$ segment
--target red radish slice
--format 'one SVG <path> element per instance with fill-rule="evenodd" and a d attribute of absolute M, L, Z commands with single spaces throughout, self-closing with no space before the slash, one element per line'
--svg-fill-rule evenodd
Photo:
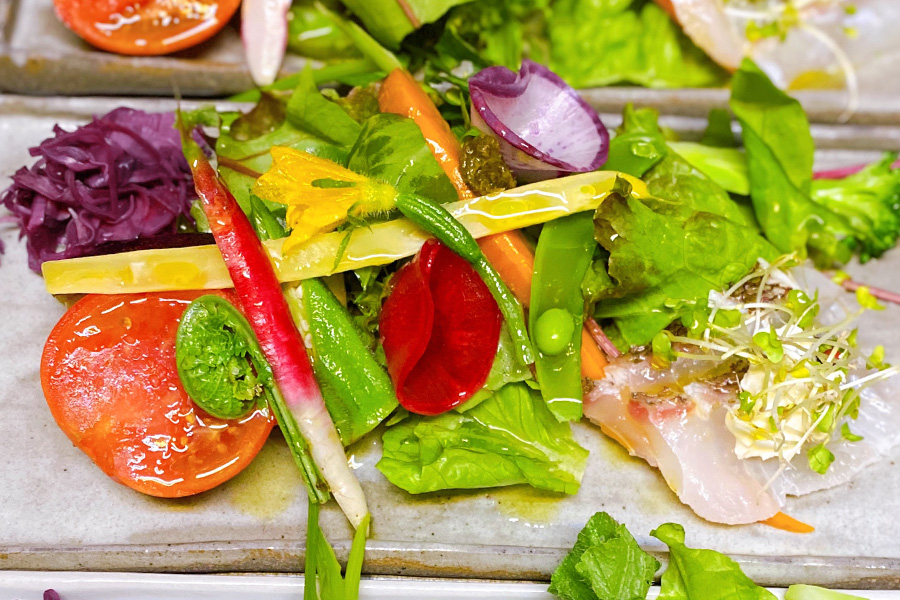
<path fill-rule="evenodd" d="M 526 59 L 518 73 L 499 66 L 486 68 L 471 78 L 469 82 L 472 104 L 472 123 L 481 130 L 498 138 L 504 159 L 520 178 L 532 180 L 551 178 L 562 174 L 597 170 L 605 163 L 608 154 L 609 134 L 596 112 L 569 86 L 557 75 L 544 66 Z"/>
<path fill-rule="evenodd" d="M 271 85 L 276 78 L 286 51 L 288 32 L 287 14 L 292 0 L 243 0 L 241 11 L 243 43 L 247 65 L 254 83 L 259 86 Z"/>
<path fill-rule="evenodd" d="M 425 244 L 414 260 L 403 267 L 394 278 L 392 290 L 385 303 L 379 327 L 389 371 L 402 406 L 414 413 L 432 415 L 443 413 L 461 404 L 484 386 L 497 352 L 501 323 L 501 312 L 487 287 L 470 264 L 439 242 L 432 240 Z"/>

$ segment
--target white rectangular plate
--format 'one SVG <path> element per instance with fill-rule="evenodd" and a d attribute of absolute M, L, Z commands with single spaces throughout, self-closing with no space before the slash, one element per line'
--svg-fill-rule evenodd
<path fill-rule="evenodd" d="M 898 484 L 900 449 L 883 462 L 864 471 L 850 485 L 788 501 L 788 513 L 817 527 L 815 534 L 800 536 L 757 525 L 729 528 L 704 522 L 679 503 L 656 471 L 627 454 L 587 423 L 575 427 L 576 438 L 592 452 L 580 493 L 568 498 L 520 488 L 412 496 L 390 485 L 374 467 L 380 453 L 378 435 L 371 435 L 350 449 L 375 519 L 365 567 L 366 573 L 535 580 L 547 579 L 590 516 L 603 509 L 624 523 L 650 551 L 664 549 L 647 534 L 661 523 L 672 521 L 685 525 L 690 546 L 713 548 L 737 557 L 754 580 L 767 585 L 807 583 L 847 587 L 900 587 L 900 497 Z M 0 225 L 0 235 L 8 246 L 0 272 L 0 477 L 0 569 L 159 571 L 300 571 L 303 550 L 306 503 L 303 488 L 283 441 L 275 434 L 247 471 L 211 492 L 181 500 L 161 500 L 142 496 L 110 480 L 59 431 L 43 399 L 39 379 L 40 356 L 44 341 L 64 308 L 43 290 L 42 280 L 27 268 L 24 248 L 10 225 Z M 55 122 L 69 128 L 124 102 L 156 110 L 171 109 L 173 103 L 159 100 L 35 99 L 0 98 L 0 189 L 14 170 L 33 161 L 27 149 L 49 136 Z M 863 148 L 900 146 L 899 130 L 886 127 L 873 131 L 829 127 L 816 129 L 823 166 L 870 161 L 880 154 Z M 885 287 L 900 288 L 900 252 L 894 251 L 886 259 L 850 269 L 861 280 Z M 333 504 L 322 515 L 323 528 L 343 556 L 348 549 L 349 530 Z M 893 339 L 900 335 L 900 308 L 890 307 L 869 324 L 869 333 Z M 683 131 L 696 130 L 700 122 L 674 118 L 665 123 Z"/>
<path fill-rule="evenodd" d="M 122 573 L 0 572 L 0 597 L 11 600 L 30 600 L 40 598 L 44 589 L 53 588 L 65 600 L 219 600 L 298 600 L 302 598 L 304 583 L 302 576 L 250 575 L 233 576 L 193 575 L 167 575 Z M 513 583 L 401 578 L 386 579 L 363 579 L 360 588 L 360 600 L 496 600 L 554 600 L 554 596 L 548 593 L 546 584 L 532 583 Z M 846 591 L 851 594 L 862 594 L 869 600 L 900 600 L 900 591 Z M 647 597 L 652 600 L 658 596 L 659 588 L 654 586 Z M 772 588 L 772 592 L 779 598 L 783 597 L 785 590 Z"/>

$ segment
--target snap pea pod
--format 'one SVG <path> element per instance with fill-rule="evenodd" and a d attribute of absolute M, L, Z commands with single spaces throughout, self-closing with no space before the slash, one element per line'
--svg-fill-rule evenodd
<path fill-rule="evenodd" d="M 395 205 L 405 217 L 435 237 L 453 251 L 471 264 L 487 286 L 498 305 L 510 332 L 517 357 L 523 364 L 528 365 L 534 363 L 534 353 L 525 323 L 523 308 L 496 271 L 485 258 L 477 242 L 468 230 L 442 206 L 428 199 L 411 194 L 399 194 Z"/>
<path fill-rule="evenodd" d="M 289 292 L 287 296 L 296 322 L 311 343 L 310 353 L 314 372 L 322 390 L 326 406 L 345 446 L 357 440 L 380 424 L 399 404 L 389 376 L 384 369 L 375 359 L 360 336 L 348 312 L 321 279 L 310 279 L 302 282 L 293 293 Z"/>
<path fill-rule="evenodd" d="M 530 306 L 530 329 L 536 352 L 535 368 L 542 395 L 554 416 L 561 421 L 581 419 L 582 413 L 582 384 L 581 351 L 584 305 L 581 284 L 585 274 L 591 263 L 595 247 L 593 217 L 592 213 L 580 213 L 549 222 L 542 229 L 535 252 L 535 263 Z"/>
<path fill-rule="evenodd" d="M 193 301 L 183 315 L 176 337 L 176 361 L 180 380 L 186 392 L 201 409 L 215 416 L 228 419 L 240 418 L 258 402 L 265 402 L 272 410 L 287 442 L 296 465 L 300 470 L 312 498 L 319 502 L 327 502 L 329 494 L 310 454 L 308 445 L 275 382 L 273 372 L 247 320 L 230 302 L 216 295 L 204 295 Z M 235 397 L 234 390 L 242 388 L 246 393 L 240 398 Z M 244 376 L 235 380 L 238 373 Z"/>

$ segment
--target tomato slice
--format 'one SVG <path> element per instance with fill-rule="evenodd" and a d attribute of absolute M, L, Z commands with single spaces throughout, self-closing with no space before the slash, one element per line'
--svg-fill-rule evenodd
<path fill-rule="evenodd" d="M 275 421 L 268 408 L 256 410 L 240 420 L 229 421 L 211 417 L 194 405 L 180 384 L 175 357 L 175 340 L 180 318 L 192 299 L 209 292 L 192 291 L 121 295 L 89 295 L 73 305 L 54 328 L 44 348 L 41 369 L 42 386 L 50 409 L 61 430 L 110 477 L 142 493 L 160 497 L 180 497 L 206 491 L 234 476 L 250 463 L 266 441 Z M 230 291 L 214 292 L 236 304 L 236 296 Z"/>
<path fill-rule="evenodd" d="M 54 0 L 57 15 L 75 33 L 91 44 L 104 50 L 127 55 L 161 55 L 191 47 L 208 39 L 220 30 L 234 14 L 241 0 Z"/>

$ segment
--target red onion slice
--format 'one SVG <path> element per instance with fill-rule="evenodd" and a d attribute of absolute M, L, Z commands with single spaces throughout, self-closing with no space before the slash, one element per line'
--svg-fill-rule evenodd
<path fill-rule="evenodd" d="M 501 66 L 485 68 L 469 80 L 472 104 L 472 123 L 481 130 L 498 138 L 504 159 L 520 178 L 532 180 L 549 178 L 568 173 L 598 170 L 608 158 L 609 134 L 596 112 L 569 86 L 557 75 L 542 65 L 526 59 L 518 73 Z"/>
<path fill-rule="evenodd" d="M 288 31 L 287 13 L 292 0 L 243 0 L 241 10 L 241 31 L 247 65 L 254 83 L 259 86 L 265 86 L 274 83 L 286 51 Z"/>

